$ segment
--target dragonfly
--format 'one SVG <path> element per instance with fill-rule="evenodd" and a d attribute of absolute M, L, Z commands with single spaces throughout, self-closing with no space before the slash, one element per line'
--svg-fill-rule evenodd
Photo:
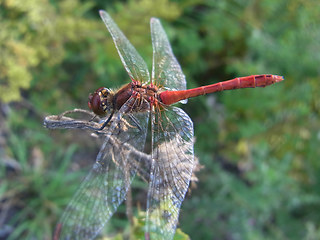
<path fill-rule="evenodd" d="M 194 138 L 193 123 L 189 116 L 180 108 L 172 105 L 179 102 L 186 103 L 189 98 L 220 91 L 244 88 L 264 87 L 284 80 L 282 76 L 267 74 L 242 77 L 192 89 L 186 89 L 186 79 L 178 62 L 174 55 L 167 36 L 158 18 L 151 18 L 150 22 L 153 53 L 152 75 L 150 76 L 147 65 L 107 12 L 100 10 L 100 15 L 111 35 L 123 65 L 132 81 L 115 91 L 102 86 L 89 96 L 88 106 L 95 114 L 103 119 L 98 128 L 92 128 L 96 131 L 106 130 L 105 138 L 92 169 L 79 188 L 64 212 L 57 226 L 56 237 L 62 239 L 94 239 L 125 199 L 129 188 L 136 174 L 142 171 L 139 162 L 148 162 L 147 173 L 148 187 L 145 226 L 145 239 L 173 239 L 178 221 L 180 208 L 187 192 L 195 165 L 194 154 Z M 151 153 L 149 158 L 143 156 L 150 118 L 151 124 Z"/>

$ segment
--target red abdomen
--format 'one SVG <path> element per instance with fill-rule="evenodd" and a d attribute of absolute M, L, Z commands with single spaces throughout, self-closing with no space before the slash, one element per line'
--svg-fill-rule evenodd
<path fill-rule="evenodd" d="M 254 75 L 243 77 L 237 78 L 230 80 L 213 84 L 192 89 L 177 91 L 165 91 L 160 94 L 160 98 L 163 104 L 169 105 L 175 103 L 179 101 L 193 97 L 210 93 L 222 91 L 243 88 L 247 88 L 264 87 L 275 83 L 284 80 L 282 76 L 275 75 L 271 75 Z"/>

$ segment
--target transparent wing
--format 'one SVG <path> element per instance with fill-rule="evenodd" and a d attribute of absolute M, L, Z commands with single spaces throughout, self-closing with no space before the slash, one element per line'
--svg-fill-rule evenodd
<path fill-rule="evenodd" d="M 141 156 L 136 153 L 143 152 L 147 131 L 149 111 L 131 114 L 129 110 L 136 98 L 130 98 L 121 108 L 117 114 L 113 119 L 106 137 L 98 155 L 92 170 L 83 182 L 66 209 L 58 225 L 61 230 L 59 239 L 92 239 L 97 235 L 125 198 L 128 189 L 138 167 L 134 162 L 139 162 Z"/>
<path fill-rule="evenodd" d="M 123 64 L 131 79 L 145 83 L 150 83 L 150 77 L 147 65 L 145 62 L 133 46 L 125 36 L 107 12 L 100 10 L 99 12 L 102 19 L 110 33 L 112 37 L 117 50 Z"/>
<path fill-rule="evenodd" d="M 178 62 L 173 53 L 169 42 L 166 34 L 159 20 L 153 17 L 150 22 L 151 29 L 151 33 L 153 49 L 153 58 L 152 79 L 152 83 L 158 86 L 163 87 L 168 90 L 186 90 L 186 80 L 181 68 Z M 183 103 L 187 103 L 184 100 Z"/>
<path fill-rule="evenodd" d="M 178 219 L 180 207 L 188 187 L 194 166 L 193 141 L 193 124 L 190 118 L 182 109 L 175 107 L 169 107 L 165 109 L 156 108 L 154 114 L 152 114 L 152 138 L 153 142 L 152 161 L 148 193 L 147 206 L 147 223 L 146 234 L 150 236 L 150 239 L 172 239 L 174 235 Z"/>

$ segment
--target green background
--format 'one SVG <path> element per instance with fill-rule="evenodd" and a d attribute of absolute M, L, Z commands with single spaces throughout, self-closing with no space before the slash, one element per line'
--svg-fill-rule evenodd
<path fill-rule="evenodd" d="M 55 225 L 63 210 L 95 159 L 99 146 L 86 131 L 48 130 L 42 126 L 44 117 L 75 108 L 87 108 L 88 94 L 100 86 L 117 87 L 130 81 L 121 63 L 109 34 L 98 14 L 98 9 L 104 9 L 109 13 L 151 68 L 152 52 L 149 25 L 150 17 L 159 17 L 170 40 L 174 52 L 186 76 L 189 88 L 213 83 L 241 76 L 270 73 L 285 76 L 285 81 L 266 88 L 246 89 L 218 93 L 189 100 L 187 105 L 180 106 L 193 118 L 196 139 L 195 153 L 203 167 L 197 174 L 199 181 L 183 202 L 180 217 L 179 228 L 192 239 L 320 239 L 320 75 L 320 5 L 318 0 L 181 0 L 171 1 L 167 0 L 91 1 L 69 0 L 62 1 L 44 0 L 0 0 L 0 204 L 0 240 L 10 233 L 9 239 L 50 239 Z M 117 239 L 122 239 L 123 235 L 138 239 L 139 231 L 128 233 L 129 224 L 123 204 L 110 223 L 109 229 L 127 233 L 117 235 Z M 146 193 L 146 188 L 136 184 L 132 192 Z M 135 206 L 143 199 L 139 194 L 134 194 L 136 198 Z"/>

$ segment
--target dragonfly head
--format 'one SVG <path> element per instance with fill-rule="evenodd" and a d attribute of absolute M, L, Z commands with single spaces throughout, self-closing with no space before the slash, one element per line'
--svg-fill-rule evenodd
<path fill-rule="evenodd" d="M 113 105 L 113 93 L 109 89 L 102 87 L 100 88 L 99 88 L 93 93 L 89 95 L 88 107 L 96 114 L 99 116 L 105 116 L 112 107 Z"/>

